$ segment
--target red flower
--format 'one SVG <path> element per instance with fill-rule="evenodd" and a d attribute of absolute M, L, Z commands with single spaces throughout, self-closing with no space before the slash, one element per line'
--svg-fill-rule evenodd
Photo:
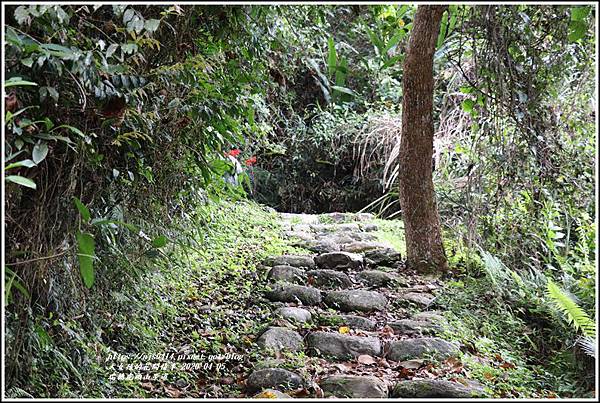
<path fill-rule="evenodd" d="M 225 154 L 228 156 L 236 157 L 240 154 L 240 150 L 238 149 L 234 149 Z"/>
<path fill-rule="evenodd" d="M 247 166 L 251 166 L 255 164 L 257 161 L 257 160 L 256 156 L 252 156 L 252 157 L 246 160 L 245 163 Z"/>

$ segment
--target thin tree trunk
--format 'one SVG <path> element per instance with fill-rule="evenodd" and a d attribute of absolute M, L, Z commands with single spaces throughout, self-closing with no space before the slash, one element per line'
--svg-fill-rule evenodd
<path fill-rule="evenodd" d="M 433 56 L 440 27 L 441 18 L 446 6 L 418 6 L 409 41 L 403 72 L 402 130 L 400 152 L 400 160 L 401 168 L 399 178 L 400 186 L 399 193 L 405 229 L 408 265 L 422 271 L 446 271 L 448 266 L 442 240 L 440 222 L 433 184 L 432 173 L 433 137 L 434 132 L 433 115 Z"/>

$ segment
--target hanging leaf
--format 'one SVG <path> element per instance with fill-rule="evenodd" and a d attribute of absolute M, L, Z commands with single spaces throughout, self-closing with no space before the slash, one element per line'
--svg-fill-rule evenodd
<path fill-rule="evenodd" d="M 93 263 L 93 260 L 95 256 L 95 243 L 91 234 L 78 232 L 76 236 L 78 244 L 78 255 L 81 275 L 84 283 L 87 288 L 91 288 L 94 282 L 95 278 Z"/>
<path fill-rule="evenodd" d="M 28 187 L 33 189 L 37 188 L 36 184 L 33 180 L 17 175 L 10 175 L 5 177 L 6 180 L 10 182 L 16 183 L 22 186 Z"/>
<path fill-rule="evenodd" d="M 89 209 L 76 197 L 73 197 L 73 201 L 82 218 L 83 222 L 87 222 L 90 220 L 91 216 Z"/>
<path fill-rule="evenodd" d="M 34 164 L 38 164 L 43 161 L 46 157 L 48 153 L 48 146 L 46 142 L 38 141 L 34 147 L 32 153 L 32 157 Z"/>
<path fill-rule="evenodd" d="M 330 76 L 331 76 L 336 69 L 337 65 L 337 58 L 334 41 L 332 37 L 329 37 L 328 42 L 328 57 L 327 61 L 328 65 L 328 72 Z"/>

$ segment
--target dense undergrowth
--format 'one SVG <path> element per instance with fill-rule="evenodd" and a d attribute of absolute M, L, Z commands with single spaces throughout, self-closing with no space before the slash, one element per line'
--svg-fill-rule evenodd
<path fill-rule="evenodd" d="M 237 380 L 253 356 L 249 352 L 253 344 L 247 337 L 269 313 L 268 309 L 257 304 L 261 289 L 256 287 L 261 272 L 256 268 L 266 256 L 295 251 L 280 240 L 280 229 L 274 213 L 254 203 L 221 201 L 196 208 L 187 212 L 187 217 L 177 223 L 178 229 L 161 255 L 147 262 L 134 281 L 111 288 L 110 293 L 94 299 L 82 317 L 74 318 L 54 312 L 32 318 L 34 346 L 31 374 L 27 384 L 16 385 L 7 392 L 9 396 L 60 397 L 95 397 L 208 396 L 217 397 L 241 393 Z M 127 355 L 131 363 L 140 362 L 136 354 L 186 353 L 191 354 L 238 354 L 242 359 L 223 360 L 224 368 L 164 371 L 158 374 L 168 373 L 163 388 L 155 389 L 149 379 L 111 379 L 118 371 L 109 367 L 119 362 L 110 357 L 116 353 Z M 126 262 L 116 259 L 106 263 L 110 272 L 123 273 L 128 270 Z M 133 375 L 143 372 L 134 370 L 124 372 Z"/>

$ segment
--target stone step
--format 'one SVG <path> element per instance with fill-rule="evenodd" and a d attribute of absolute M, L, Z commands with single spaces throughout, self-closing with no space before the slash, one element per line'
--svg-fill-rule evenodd
<path fill-rule="evenodd" d="M 307 310 L 302 308 L 296 307 L 281 307 L 274 312 L 275 316 L 286 320 L 292 323 L 307 323 L 311 321 L 312 317 L 311 313 Z"/>
<path fill-rule="evenodd" d="M 401 299 L 415 304 L 421 307 L 428 307 L 435 300 L 435 296 L 429 293 L 423 292 L 409 292 L 402 295 Z"/>
<path fill-rule="evenodd" d="M 397 275 L 380 270 L 365 270 L 360 272 L 356 275 L 356 279 L 363 284 L 370 287 L 375 288 L 392 286 L 403 282 L 401 278 Z"/>
<path fill-rule="evenodd" d="M 421 379 L 415 379 L 397 382 L 390 392 L 390 398 L 468 398 L 485 397 L 483 387 L 473 382 L 470 383 L 470 386 L 466 386 L 460 383 L 443 380 Z"/>
<path fill-rule="evenodd" d="M 306 383 L 304 379 L 298 374 L 282 368 L 264 368 L 252 372 L 246 381 L 246 390 L 250 393 L 254 393 L 266 389 L 273 389 L 281 391 L 295 390 L 304 387 Z"/>
<path fill-rule="evenodd" d="M 316 270 L 311 270 L 306 272 L 306 275 L 310 284 L 318 287 L 327 288 L 349 288 L 353 286 L 353 283 L 347 274 L 333 270 L 327 269 L 318 269 Z"/>
<path fill-rule="evenodd" d="M 338 375 L 334 375 L 323 379 L 319 384 L 324 393 L 324 397 L 351 398 L 388 398 L 388 389 L 386 384 L 375 376 Z"/>
<path fill-rule="evenodd" d="M 305 284 L 307 276 L 306 277 L 305 271 L 297 267 L 286 265 L 278 265 L 272 267 L 267 274 L 267 278 L 272 281 L 281 281 L 298 284 Z"/>
<path fill-rule="evenodd" d="M 390 343 L 388 352 L 386 358 L 393 361 L 402 361 L 411 359 L 422 358 L 426 356 L 431 355 L 439 359 L 443 359 L 458 354 L 460 350 L 456 343 L 447 341 L 436 337 L 424 337 L 420 338 L 398 340 Z"/>
<path fill-rule="evenodd" d="M 264 332 L 260 336 L 257 341 L 257 345 L 263 349 L 272 352 L 277 352 L 288 351 L 293 352 L 302 350 L 304 346 L 302 337 L 296 331 L 281 327 L 270 327 Z"/>
<path fill-rule="evenodd" d="M 432 335 L 437 333 L 441 331 L 442 327 L 440 325 L 427 321 L 421 321 L 409 319 L 404 319 L 396 321 L 388 322 L 388 325 L 396 332 L 400 334 L 407 335 Z"/>
<path fill-rule="evenodd" d="M 300 303 L 304 305 L 317 305 L 321 303 L 321 291 L 315 288 L 287 283 L 279 282 L 271 285 L 271 290 L 266 292 L 266 296 L 269 300 L 274 301 L 296 303 Z"/>
<path fill-rule="evenodd" d="M 273 266 L 284 265 L 296 267 L 313 268 L 315 267 L 315 263 L 312 256 L 304 255 L 281 255 L 279 256 L 272 256 L 266 259 L 267 260 L 263 263 L 268 266 Z"/>
<path fill-rule="evenodd" d="M 309 355 L 314 355 L 339 359 L 351 359 L 365 354 L 373 356 L 379 356 L 382 352 L 382 346 L 380 340 L 375 337 L 364 337 L 345 334 L 321 331 L 309 333 L 305 340 Z"/>
<path fill-rule="evenodd" d="M 377 327 L 377 323 L 375 321 L 365 317 L 356 315 L 329 315 L 322 317 L 320 324 L 321 323 L 327 325 L 343 326 L 347 326 L 353 329 L 357 329 L 369 331 L 373 331 Z"/>
<path fill-rule="evenodd" d="M 343 252 L 331 252 L 322 254 L 315 257 L 314 260 L 317 266 L 322 269 L 341 270 L 357 270 L 363 268 L 363 259 L 362 255 L 348 252 Z"/>
<path fill-rule="evenodd" d="M 387 304 L 387 298 L 383 295 L 377 292 L 357 289 L 359 290 L 344 290 L 327 292 L 324 301 L 330 307 L 346 312 L 359 311 L 364 312 L 379 311 L 384 310 Z"/>

